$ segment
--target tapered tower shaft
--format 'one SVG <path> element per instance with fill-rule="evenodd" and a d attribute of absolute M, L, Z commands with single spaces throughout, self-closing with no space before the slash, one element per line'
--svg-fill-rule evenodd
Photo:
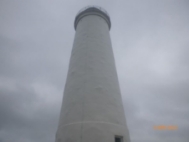
<path fill-rule="evenodd" d="M 109 32 L 111 25 L 110 19 L 107 13 L 102 9 L 95 7 L 89 7 L 80 12 L 76 17 L 74 25 L 76 32 L 72 51 L 70 61 L 68 73 L 64 93 L 59 123 L 59 124 L 56 136 L 56 142 L 125 142 L 129 142 L 129 133 L 127 128 L 118 80 L 112 48 Z"/>

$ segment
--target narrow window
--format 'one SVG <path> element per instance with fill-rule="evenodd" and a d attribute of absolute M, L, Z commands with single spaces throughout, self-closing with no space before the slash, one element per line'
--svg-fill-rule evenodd
<path fill-rule="evenodd" d="M 115 142 L 123 142 L 123 137 L 121 136 L 115 136 Z"/>

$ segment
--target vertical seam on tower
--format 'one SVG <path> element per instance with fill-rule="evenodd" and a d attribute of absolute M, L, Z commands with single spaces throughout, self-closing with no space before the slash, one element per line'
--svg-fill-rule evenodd
<path fill-rule="evenodd" d="M 82 100 L 83 98 L 82 105 L 82 122 L 84 119 L 84 94 L 85 96 L 84 92 L 85 94 L 85 89 L 87 78 L 87 58 L 88 52 L 87 54 L 88 44 L 88 40 L 86 40 L 86 45 L 85 43 L 86 47 L 86 55 L 85 68 L 86 66 L 85 71 L 86 79 L 84 83 L 83 96 Z M 83 132 L 83 122 L 81 125 L 81 138 L 80 136 L 81 142 L 83 141 L 83 134 L 82 136 Z M 86 37 L 87 39 L 87 35 L 86 33 Z"/>

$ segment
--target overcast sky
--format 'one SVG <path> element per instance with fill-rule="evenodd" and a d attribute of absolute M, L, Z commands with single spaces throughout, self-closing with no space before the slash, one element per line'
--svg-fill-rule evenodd
<path fill-rule="evenodd" d="M 102 7 L 107 10 L 110 16 L 112 25 L 110 32 L 123 101 L 127 120 L 127 124 L 130 132 L 131 142 L 189 142 L 189 0 L 66 0 L 0 0 L 0 142 L 54 142 L 57 128 L 63 93 L 75 31 L 73 25 L 75 16 L 80 9 L 89 5 L 97 5 Z M 179 128 L 176 130 L 153 130 L 154 125 L 173 125 Z"/>

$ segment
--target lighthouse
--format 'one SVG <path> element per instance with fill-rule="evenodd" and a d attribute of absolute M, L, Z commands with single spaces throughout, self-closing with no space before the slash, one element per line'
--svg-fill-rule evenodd
<path fill-rule="evenodd" d="M 111 23 L 109 14 L 103 9 L 99 7 L 90 6 L 83 9 L 76 15 L 74 23 L 75 35 L 67 76 L 64 92 L 58 127 L 56 135 L 56 142 L 130 142 L 129 133 L 127 126 L 121 94 L 118 79 L 112 47 L 111 40 L 109 32 L 111 28 Z"/>

